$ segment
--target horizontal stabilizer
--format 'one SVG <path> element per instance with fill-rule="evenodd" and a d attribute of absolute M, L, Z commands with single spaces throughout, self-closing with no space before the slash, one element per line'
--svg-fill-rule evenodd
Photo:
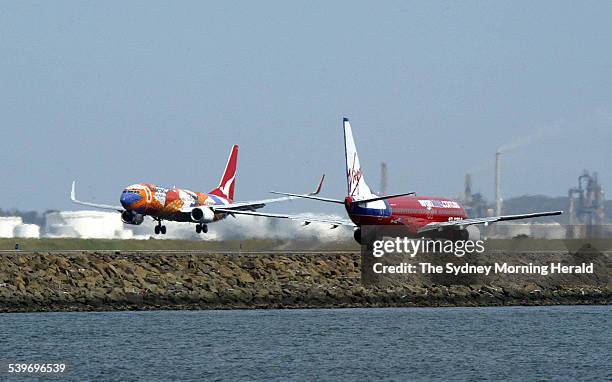
<path fill-rule="evenodd" d="M 415 195 L 415 192 L 408 192 L 410 193 L 405 193 L 390 195 L 381 196 L 372 198 L 362 199 L 356 200 L 353 202 L 358 203 L 365 203 L 377 201 L 381 200 L 385 200 L 393 198 L 411 195 Z"/>
<path fill-rule="evenodd" d="M 276 194 L 290 196 L 298 198 L 302 198 L 316 200 L 320 201 L 333 203 L 344 204 L 345 200 L 328 198 L 313 196 L 317 194 L 310 194 L 306 195 L 302 194 L 297 194 L 271 191 L 271 193 Z M 393 194 L 395 195 L 377 196 L 372 198 L 368 198 L 364 199 L 354 200 L 355 203 L 367 203 L 381 200 L 385 200 L 393 198 L 411 195 L 415 195 L 415 192 L 408 192 L 410 193 Z"/>
<path fill-rule="evenodd" d="M 302 198 L 316 200 L 326 202 L 336 203 L 340 204 L 344 204 L 344 200 L 327 198 L 315 196 L 312 194 L 305 195 L 303 194 L 299 194 L 280 192 L 275 191 L 271 191 L 272 194 L 284 195 L 293 197 L 298 198 Z"/>

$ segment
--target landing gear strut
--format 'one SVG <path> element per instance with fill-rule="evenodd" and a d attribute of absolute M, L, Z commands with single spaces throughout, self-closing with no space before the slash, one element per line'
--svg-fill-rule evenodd
<path fill-rule="evenodd" d="M 202 233 L 206 233 L 208 232 L 208 228 L 206 224 L 201 223 L 197 223 L 199 224 L 196 224 L 196 231 L 198 234 Z"/>
<path fill-rule="evenodd" d="M 160 234 L 165 235 L 166 233 L 166 226 L 161 224 L 163 223 L 162 222 L 160 218 L 158 221 L 157 219 L 158 224 L 154 227 L 155 234 Z"/>

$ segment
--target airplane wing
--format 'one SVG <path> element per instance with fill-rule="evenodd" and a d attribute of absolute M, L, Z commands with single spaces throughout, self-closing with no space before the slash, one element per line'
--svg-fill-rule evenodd
<path fill-rule="evenodd" d="M 323 174 L 317 187 L 314 192 L 305 194 L 295 194 L 277 198 L 266 199 L 233 203 L 226 205 L 215 205 L 207 206 L 214 211 L 227 212 L 221 210 L 244 211 L 253 211 L 262 208 L 267 204 L 297 199 L 300 198 L 309 197 L 317 195 L 321 190 L 325 175 Z"/>
<path fill-rule="evenodd" d="M 242 210 L 251 211 L 262 208 L 267 204 L 290 200 L 297 199 L 297 197 L 280 197 L 282 198 L 277 198 L 257 200 L 241 202 L 224 205 L 215 205 L 207 206 L 214 211 L 229 210 L 234 210 L 238 211 Z"/>
<path fill-rule="evenodd" d="M 117 206 L 103 204 L 99 204 L 87 202 L 84 202 L 76 199 L 75 188 L 76 181 L 73 181 L 72 184 L 71 193 L 70 197 L 72 202 L 76 204 L 103 209 L 112 210 L 120 212 L 124 212 L 124 208 L 121 206 L 115 205 Z"/>
<path fill-rule="evenodd" d="M 547 216 L 561 215 L 564 211 L 549 211 L 547 212 L 542 212 L 526 214 L 511 215 L 488 217 L 459 220 L 442 222 L 434 222 L 427 225 L 418 230 L 418 233 L 423 233 L 437 230 L 440 231 L 447 229 L 462 229 L 470 225 L 481 224 L 487 225 L 491 223 L 502 221 L 507 221 Z"/>
<path fill-rule="evenodd" d="M 266 213 L 250 211 L 227 209 L 221 208 L 217 208 L 215 211 L 231 214 L 245 215 L 265 217 L 287 219 L 296 221 L 300 221 L 307 225 L 313 222 L 321 223 L 330 224 L 332 229 L 341 226 L 348 226 L 353 227 L 357 226 L 351 221 L 346 219 L 330 219 L 324 218 L 312 217 L 301 215 L 275 214 L 277 213 Z"/>
<path fill-rule="evenodd" d="M 298 194 L 282 192 L 274 191 L 269 192 L 273 194 L 285 195 L 290 196 L 294 198 L 302 198 L 316 200 L 320 201 L 333 203 L 344 204 L 346 200 L 340 199 L 335 199 L 315 196 L 315 193 L 311 194 Z M 404 193 L 389 195 L 380 196 L 376 196 L 372 198 L 359 199 L 355 199 L 353 203 L 367 203 L 381 200 L 385 200 L 398 197 L 410 195 L 414 195 L 416 192 L 407 192 L 409 193 Z"/>

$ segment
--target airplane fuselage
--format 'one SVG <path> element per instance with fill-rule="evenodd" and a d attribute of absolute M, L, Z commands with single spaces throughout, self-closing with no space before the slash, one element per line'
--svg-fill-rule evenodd
<path fill-rule="evenodd" d="M 229 205 L 231 201 L 222 197 L 208 193 L 202 193 L 174 187 L 168 188 L 157 186 L 153 184 L 146 184 L 142 183 L 129 186 L 123 190 L 119 201 L 126 211 L 138 214 L 151 216 L 158 219 L 177 221 L 192 221 L 190 214 L 187 211 L 194 207 L 203 207 L 215 205 Z M 224 218 L 227 214 L 221 213 L 211 215 L 210 221 L 216 221 Z"/>
<path fill-rule="evenodd" d="M 348 196 L 345 201 L 345 207 L 351 220 L 358 226 L 367 225 L 402 225 L 407 227 L 410 233 L 416 234 L 419 229 L 433 222 L 442 222 L 454 220 L 462 220 L 467 218 L 466 212 L 462 205 L 458 202 L 447 198 L 424 196 L 404 196 L 367 203 L 364 205 L 354 201 Z"/>

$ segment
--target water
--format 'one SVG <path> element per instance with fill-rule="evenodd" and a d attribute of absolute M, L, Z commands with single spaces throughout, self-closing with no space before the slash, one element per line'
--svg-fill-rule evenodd
<path fill-rule="evenodd" d="M 608 306 L 578 306 L 570 307 L 444 308 L 350 309 L 324 310 L 190 311 L 0 314 L 1 378 L 22 381 L 35 377 L 8 375 L 6 370 L 8 362 L 66 362 L 69 366 L 67 373 L 55 379 L 81 381 L 88 380 L 198 381 L 203 380 L 433 380 L 612 380 L 611 352 L 612 342 L 612 308 Z"/>

